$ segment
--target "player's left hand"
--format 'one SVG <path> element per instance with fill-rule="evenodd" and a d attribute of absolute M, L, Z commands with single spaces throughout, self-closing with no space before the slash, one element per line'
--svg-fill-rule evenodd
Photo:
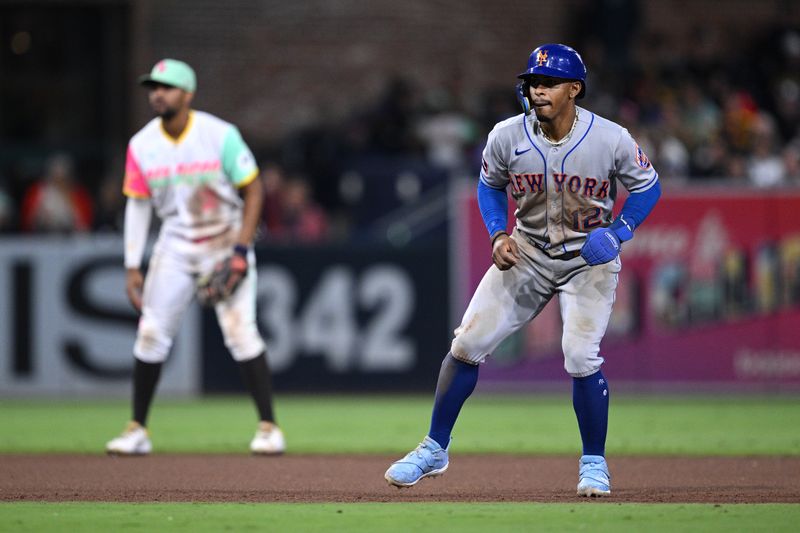
<path fill-rule="evenodd" d="M 230 259 L 230 273 L 227 280 L 225 288 L 227 295 L 232 294 L 246 276 L 248 266 L 246 257 L 235 252 Z"/>
<path fill-rule="evenodd" d="M 581 250 L 581 255 L 589 265 L 593 266 L 608 263 L 617 257 L 620 253 L 621 245 L 619 237 L 610 228 L 599 228 L 592 231 L 588 236 Z"/>
<path fill-rule="evenodd" d="M 499 270 L 507 270 L 516 265 L 520 257 L 517 243 L 507 234 L 504 233 L 495 238 L 493 243 L 492 258 L 494 263 Z"/>
<path fill-rule="evenodd" d="M 248 262 L 245 255 L 239 253 L 235 253 L 217 264 L 212 272 L 199 280 L 197 286 L 197 293 L 199 302 L 205 306 L 212 306 L 226 299 L 236 291 L 238 287 L 247 275 Z"/>

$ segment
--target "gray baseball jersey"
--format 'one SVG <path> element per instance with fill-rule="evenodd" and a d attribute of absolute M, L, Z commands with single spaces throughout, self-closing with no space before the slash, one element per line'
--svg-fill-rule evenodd
<path fill-rule="evenodd" d="M 519 246 L 519 263 L 504 272 L 492 264 L 474 293 L 451 346 L 452 356 L 467 362 L 480 363 L 509 335 L 532 320 L 554 295 L 558 296 L 563 325 L 562 346 L 565 370 L 572 376 L 583 377 L 595 373 L 604 362 L 598 351 L 612 310 L 621 264 L 619 257 L 605 264 L 590 267 L 578 253 L 591 230 L 610 224 L 618 180 L 629 192 L 642 192 L 655 185 L 659 177 L 648 160 L 626 129 L 579 107 L 572 131 L 561 141 L 554 143 L 545 138 L 534 115 L 519 115 L 497 124 L 489 136 L 484 153 L 480 178 L 487 186 L 505 190 L 509 185 L 516 204 L 517 227 L 511 236 Z"/>
<path fill-rule="evenodd" d="M 489 135 L 483 158 L 480 178 L 487 186 L 497 189 L 511 188 L 511 194 L 516 201 L 517 230 L 553 257 L 580 249 L 588 233 L 595 228 L 610 225 L 618 180 L 630 192 L 643 192 L 656 184 L 658 177 L 650 162 L 626 129 L 579 106 L 574 129 L 563 143 L 551 143 L 544 137 L 535 115 L 526 116 L 521 114 L 498 123 Z"/>

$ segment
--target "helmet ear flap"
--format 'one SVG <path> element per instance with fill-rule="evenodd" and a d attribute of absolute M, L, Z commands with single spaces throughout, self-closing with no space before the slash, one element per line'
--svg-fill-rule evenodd
<path fill-rule="evenodd" d="M 517 98 L 521 105 L 523 109 L 526 116 L 530 115 L 531 111 L 531 104 L 529 98 L 530 91 L 529 86 L 527 79 L 525 79 L 517 84 L 516 87 Z"/>

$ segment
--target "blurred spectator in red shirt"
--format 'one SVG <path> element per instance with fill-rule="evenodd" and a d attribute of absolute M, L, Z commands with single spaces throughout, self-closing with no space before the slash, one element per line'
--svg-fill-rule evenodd
<path fill-rule="evenodd" d="M 725 101 L 723 117 L 723 131 L 728 142 L 736 151 L 745 152 L 749 151 L 752 145 L 752 133 L 758 119 L 758 107 L 750 94 L 739 90 L 728 95 Z"/>
<path fill-rule="evenodd" d="M 24 194 L 21 210 L 21 230 L 28 232 L 59 232 L 66 233 L 87 231 L 91 229 L 93 218 L 93 209 L 91 197 L 85 189 L 73 179 L 73 160 L 66 154 L 57 154 L 48 160 L 44 178 L 31 185 Z"/>
<path fill-rule="evenodd" d="M 313 200 L 309 183 L 306 179 L 299 177 L 290 177 L 285 183 L 282 194 L 283 203 L 282 204 L 281 237 L 288 241 L 311 242 L 318 242 L 326 239 L 328 232 L 328 220 L 326 214 L 318 204 Z"/>
<path fill-rule="evenodd" d="M 282 200 L 281 196 L 285 181 L 285 176 L 281 167 L 274 164 L 267 164 L 262 166 L 260 177 L 263 187 L 264 195 L 261 215 L 262 219 L 261 229 L 265 234 L 265 239 L 271 239 L 275 234 L 280 232 L 282 223 Z"/>
<path fill-rule="evenodd" d="M 314 200 L 309 182 L 305 178 L 298 176 L 287 176 L 279 165 L 268 165 L 263 168 L 261 176 L 264 186 L 264 202 L 262 211 L 263 225 L 266 234 L 264 240 L 283 242 L 319 242 L 327 239 L 329 235 L 329 222 L 327 214 Z"/>

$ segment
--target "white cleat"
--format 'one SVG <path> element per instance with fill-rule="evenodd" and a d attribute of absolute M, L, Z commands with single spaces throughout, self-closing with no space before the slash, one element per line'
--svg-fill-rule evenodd
<path fill-rule="evenodd" d="M 610 476 L 606 460 L 602 456 L 588 455 L 583 455 L 579 462 L 579 482 L 577 488 L 577 495 L 588 497 L 602 497 L 611 495 L 611 487 Z"/>
<path fill-rule="evenodd" d="M 123 432 L 119 437 L 113 439 L 106 444 L 106 452 L 111 455 L 131 456 L 146 455 L 152 451 L 152 445 L 149 436 L 148 431 L 137 422 L 131 421 Z"/>
<path fill-rule="evenodd" d="M 284 435 L 278 426 L 272 423 L 262 421 L 253 439 L 250 444 L 251 452 L 256 455 L 279 455 L 285 452 L 286 447 Z"/>
<path fill-rule="evenodd" d="M 436 441 L 426 436 L 418 446 L 401 459 L 393 463 L 386 472 L 384 477 L 389 484 L 398 487 L 410 487 L 416 485 L 422 478 L 434 478 L 443 475 L 449 466 L 449 458 L 447 450 L 442 448 Z"/>

